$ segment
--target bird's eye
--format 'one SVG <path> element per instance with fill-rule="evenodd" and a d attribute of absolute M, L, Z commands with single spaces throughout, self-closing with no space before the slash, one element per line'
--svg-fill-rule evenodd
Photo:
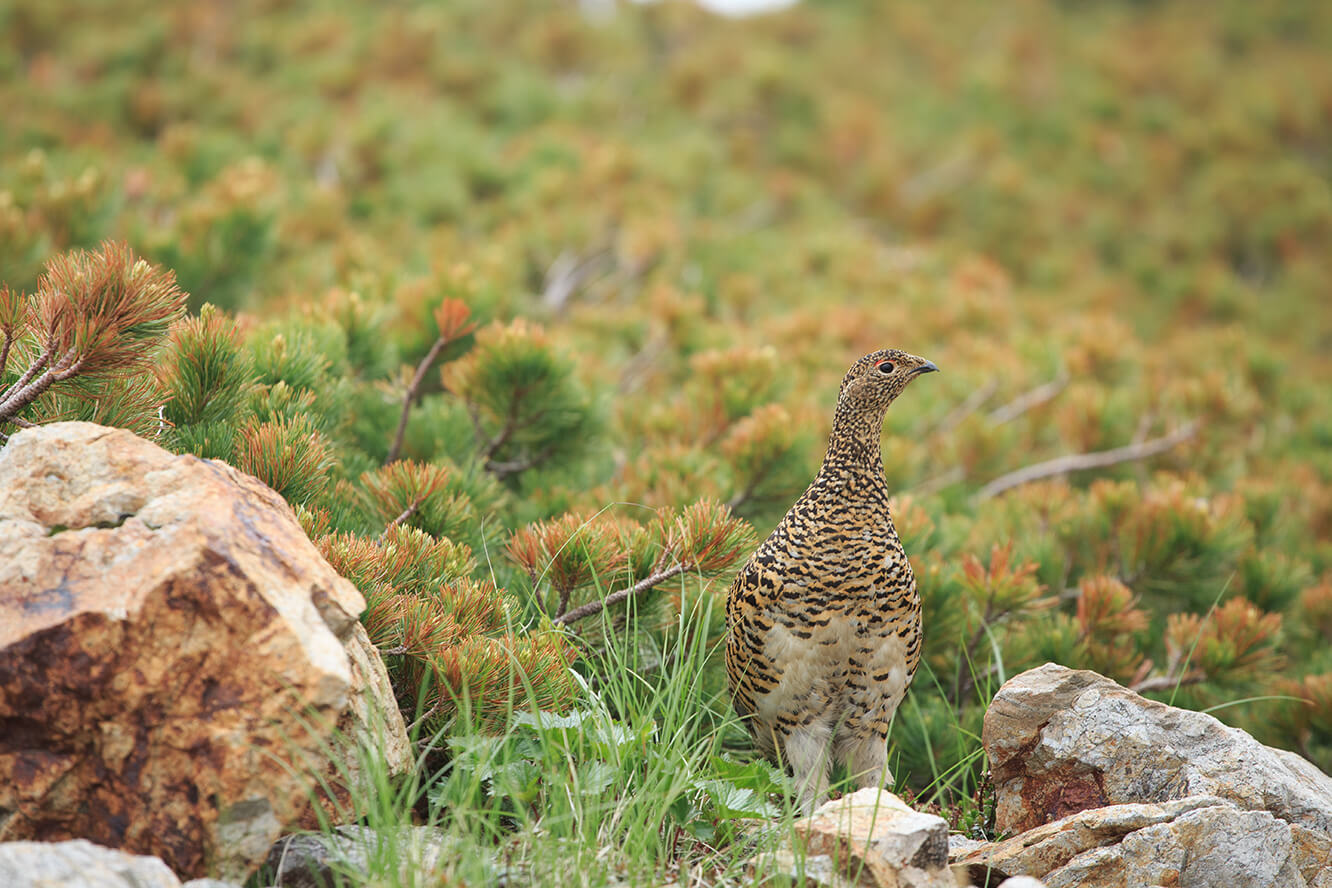
<path fill-rule="evenodd" d="M 892 373 L 894 369 L 894 363 L 887 361 L 881 361 L 876 366 L 879 372 L 886 375 Z"/>

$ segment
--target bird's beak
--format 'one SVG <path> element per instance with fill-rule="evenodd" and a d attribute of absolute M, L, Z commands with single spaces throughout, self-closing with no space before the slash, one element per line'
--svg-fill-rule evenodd
<path fill-rule="evenodd" d="M 916 368 L 913 375 L 918 375 L 930 372 L 938 372 L 939 368 L 931 361 L 927 360 L 921 365 Z"/>

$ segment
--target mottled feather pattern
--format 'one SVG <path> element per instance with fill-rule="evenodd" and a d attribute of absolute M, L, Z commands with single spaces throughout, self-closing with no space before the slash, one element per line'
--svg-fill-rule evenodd
<path fill-rule="evenodd" d="M 814 481 L 739 572 L 728 594 L 726 664 L 733 700 L 762 753 L 790 769 L 798 784 L 802 806 L 809 808 L 826 794 L 831 763 L 844 761 L 860 786 L 874 786 L 887 779 L 886 744 L 889 725 L 920 660 L 921 606 L 912 570 L 893 526 L 880 452 L 883 419 L 886 409 L 912 378 L 937 368 L 928 360 L 896 350 L 883 350 L 860 358 L 844 377 L 826 458 Z"/>

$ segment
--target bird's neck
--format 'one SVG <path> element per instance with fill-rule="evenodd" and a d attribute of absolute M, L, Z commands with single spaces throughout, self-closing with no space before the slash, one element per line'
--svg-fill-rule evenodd
<path fill-rule="evenodd" d="M 825 468 L 836 467 L 870 471 L 882 476 L 883 470 L 881 443 L 884 414 L 862 410 L 852 411 L 839 404 L 834 416 L 833 426 L 824 463 Z"/>

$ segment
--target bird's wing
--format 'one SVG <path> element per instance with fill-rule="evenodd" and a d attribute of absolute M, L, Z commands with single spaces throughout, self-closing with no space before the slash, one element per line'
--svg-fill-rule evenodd
<path fill-rule="evenodd" d="M 774 594 L 781 586 L 781 580 L 752 558 L 737 575 L 728 594 L 727 607 L 728 636 L 726 654 L 726 666 L 732 689 L 735 708 L 740 715 L 746 716 L 755 712 L 755 693 L 770 689 L 775 680 L 775 671 L 765 655 L 766 637 L 773 624 L 767 612 Z"/>

